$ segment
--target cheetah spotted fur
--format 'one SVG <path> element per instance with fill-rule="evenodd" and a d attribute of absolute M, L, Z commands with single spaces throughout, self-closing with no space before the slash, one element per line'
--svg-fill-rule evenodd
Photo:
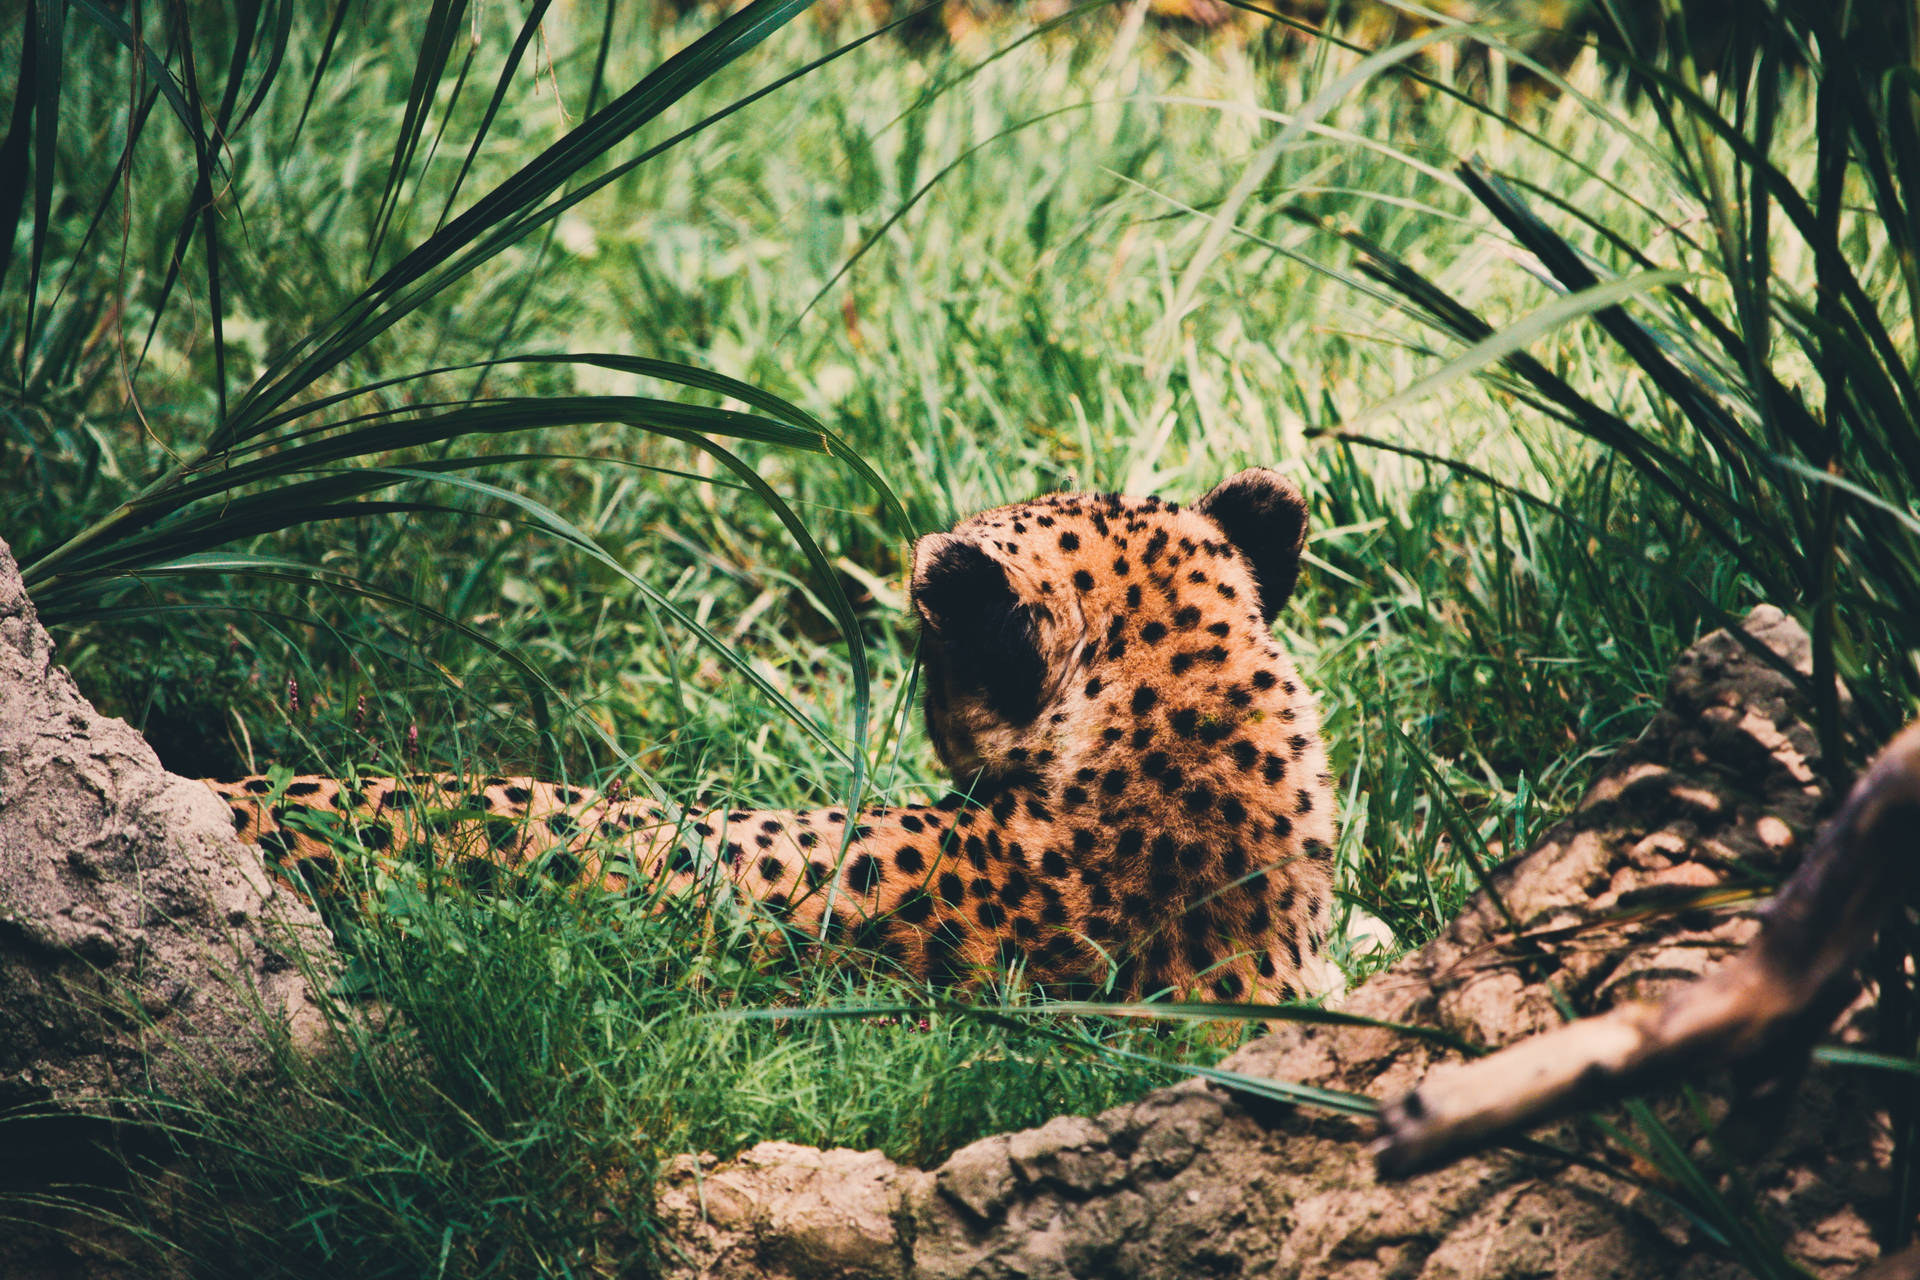
<path fill-rule="evenodd" d="M 551 878 L 630 893 L 724 884 L 808 933 L 876 948 L 925 981 L 962 986 L 1015 965 L 1052 994 L 1283 1000 L 1302 994 L 1327 925 L 1335 815 L 1315 707 L 1270 627 L 1297 581 L 1307 513 L 1296 488 L 1271 470 L 1237 473 L 1191 505 L 1103 494 L 1055 494 L 985 512 L 916 542 L 910 596 L 921 627 L 927 730 L 960 789 L 939 802 L 859 811 L 686 811 L 532 779 L 419 774 L 349 783 L 322 777 L 208 783 L 230 803 L 237 832 L 315 886 L 334 873 L 334 849 L 291 810 L 336 814 L 356 828 L 361 845 L 395 857 L 431 837 L 434 856 L 487 878 L 538 868 Z"/>

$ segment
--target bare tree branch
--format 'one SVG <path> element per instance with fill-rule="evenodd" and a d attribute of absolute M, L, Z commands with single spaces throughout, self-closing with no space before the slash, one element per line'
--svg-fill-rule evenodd
<path fill-rule="evenodd" d="M 1920 848 L 1920 722 L 1898 734 L 1858 783 L 1770 906 L 1759 934 L 1743 952 L 1662 1002 L 1635 1002 L 1533 1037 L 1479 1061 L 1437 1069 L 1412 1092 L 1385 1108 L 1373 1154 L 1381 1177 L 1397 1178 L 1444 1165 L 1461 1155 L 1559 1116 L 1719 1066 L 1740 1063 L 1771 1075 L 1801 1062 L 1812 1042 L 1857 992 L 1853 964 L 1871 942 L 1886 911 L 1908 900 Z"/>

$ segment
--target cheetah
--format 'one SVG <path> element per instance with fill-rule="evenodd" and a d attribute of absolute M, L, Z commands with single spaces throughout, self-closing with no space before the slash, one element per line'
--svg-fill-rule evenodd
<path fill-rule="evenodd" d="M 537 868 L 555 880 L 625 893 L 725 888 L 815 938 L 877 949 L 921 981 L 963 987 L 1012 968 L 1052 995 L 1284 1001 L 1303 995 L 1328 923 L 1335 816 L 1315 704 L 1270 629 L 1298 580 L 1308 514 L 1297 488 L 1272 470 L 1253 468 L 1230 477 L 1191 505 L 1111 494 L 1054 494 L 988 511 L 916 541 L 909 592 L 920 629 L 926 730 L 957 788 L 938 802 L 847 811 L 671 811 L 653 802 L 524 778 L 424 774 L 349 782 L 321 777 L 208 782 L 230 805 L 236 832 L 314 886 L 336 872 L 331 848 L 312 821 L 288 820 L 295 808 L 352 823 L 363 846 L 393 856 L 430 837 L 434 856 L 487 879 Z"/>

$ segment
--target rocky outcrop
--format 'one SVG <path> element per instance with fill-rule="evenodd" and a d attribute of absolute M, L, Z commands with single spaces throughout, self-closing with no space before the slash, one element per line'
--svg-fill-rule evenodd
<path fill-rule="evenodd" d="M 145 1094 L 186 1089 L 201 1071 L 229 1080 L 267 1072 L 271 1055 L 265 1027 L 283 1026 L 297 1037 L 314 1034 L 319 1022 L 307 978 L 290 957 L 326 955 L 330 945 L 311 908 L 268 880 L 257 854 L 234 839 L 226 807 L 203 785 L 166 773 L 143 739 L 123 722 L 97 714 L 58 665 L 6 546 L 0 542 L 0 1115 L 90 1116 Z"/>
<path fill-rule="evenodd" d="M 1292 1277 L 1620 1277 L 1677 1280 L 1749 1274 L 1679 1207 L 1653 1164 L 1592 1122 L 1572 1122 L 1539 1137 L 1592 1163 L 1570 1163 L 1545 1146 L 1483 1154 L 1399 1184 L 1377 1182 L 1366 1157 L 1367 1122 L 1253 1101 L 1197 1080 L 1092 1118 L 1062 1117 L 1036 1130 L 974 1142 L 931 1173 L 898 1168 L 878 1155 L 761 1144 L 732 1161 L 683 1160 L 658 1196 L 670 1273 L 691 1277 Z M 1581 1014 L 1672 988 L 1747 941 L 1756 926 L 1750 911 L 1695 903 L 1709 890 L 1749 885 L 1795 860 L 1828 802 L 1806 704 L 1794 682 L 1728 632 L 1714 632 L 1676 663 L 1664 708 L 1643 736 L 1613 758 L 1575 813 L 1505 867 L 1444 936 L 1355 991 L 1345 1008 L 1384 1021 L 1442 1028 L 1468 1043 L 1493 1047 L 1559 1024 L 1562 1003 Z M 1849 1275 L 1880 1252 L 1871 1228 L 1887 1197 L 1876 1101 L 1860 1077 L 1815 1070 L 1792 1097 L 1728 1124 L 1716 1152 L 1688 1110 L 1661 1108 L 1679 1139 L 1710 1172 L 1737 1158 L 1753 1211 L 1800 1263 L 1820 1275 Z M 1458 1055 L 1388 1029 L 1290 1026 L 1245 1047 L 1224 1065 L 1236 1071 L 1390 1099 Z M 1804 675 L 1810 671 L 1806 634 L 1776 610 L 1760 608 L 1743 629 Z M 1707 1089 L 1705 1106 L 1724 1116 L 1726 1090 Z M 1728 1183 L 1725 1202 L 1740 1207 L 1743 1193 Z"/>

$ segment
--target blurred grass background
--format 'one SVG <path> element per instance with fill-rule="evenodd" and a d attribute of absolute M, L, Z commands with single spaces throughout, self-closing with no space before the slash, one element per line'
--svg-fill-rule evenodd
<path fill-rule="evenodd" d="M 1769 375 L 1832 387 L 1837 348 L 1880 350 L 1812 301 L 1832 262 L 1745 201 L 1738 147 L 1673 122 L 1691 66 L 1745 55 L 1753 86 L 1711 99 L 1749 136 L 1760 113 L 1784 175 L 1807 186 L 1826 151 L 1806 49 L 1717 19 L 1660 40 L 1657 15 L 1613 14 L 1641 61 L 1595 54 L 1607 8 L 1498 7 L 1478 23 L 1369 5 L 1296 15 L 1144 5 L 893 13 L 758 3 L 729 18 L 629 4 L 342 3 L 213 9 L 36 3 L 3 52 L 22 68 L 0 163 L 22 192 L 0 303 L 0 525 L 88 695 L 141 728 L 175 771 L 337 770 L 358 762 L 561 773 L 708 803 L 787 806 L 921 797 L 941 784 L 917 720 L 902 576 L 911 536 L 1045 490 L 1099 488 L 1191 498 L 1242 465 L 1277 464 L 1304 487 L 1316 521 L 1303 589 L 1278 626 L 1320 697 L 1344 806 L 1340 890 L 1415 947 L 1452 918 L 1483 866 L 1523 847 L 1576 798 L 1590 761 L 1646 724 L 1680 646 L 1763 598 L 1808 617 L 1884 722 L 1912 704 L 1912 646 L 1896 615 L 1912 578 L 1911 532 L 1851 648 L 1830 588 L 1847 546 L 1828 486 L 1806 481 L 1809 538 L 1770 505 Z M 356 1259 L 357 1274 L 577 1274 L 646 1255 L 645 1181 L 664 1159 L 779 1137 L 932 1160 L 973 1136 L 1111 1104 L 1217 1056 L 1239 1033 L 1073 1021 L 1069 1045 L 962 1017 L 716 1022 L 715 1010 L 924 1001 L 887 977 L 768 962 L 748 926 L 571 901 L 479 903 L 378 878 L 385 909 L 353 927 L 353 996 L 376 994 L 400 1015 L 340 1061 L 288 1065 L 295 1099 L 180 1100 L 184 1149 L 211 1187 L 195 1223 L 138 1227 L 214 1274 L 225 1232 L 246 1242 L 233 1267 L 295 1275 Z M 1596 322 L 1655 284 L 1582 300 L 1550 240 L 1528 241 L 1516 192 L 1559 217 L 1577 265 L 1684 273 L 1633 313 L 1714 404 L 1755 404 L 1751 458 L 1706 439 L 1661 364 Z M 1870 298 L 1905 298 L 1912 265 L 1867 176 L 1820 218 Z M 1888 399 L 1909 409 L 1912 323 L 1889 321 Z M 1752 340 L 1700 354 L 1680 290 Z M 1630 421 L 1686 481 L 1675 493 L 1605 426 Z M 1910 509 L 1911 475 L 1883 491 L 1882 543 Z M 523 232 L 493 243 L 467 218 L 491 208 Z M 1687 501 L 1704 474 L 1732 496 L 1704 516 Z M 366 426 L 342 453 L 276 464 Z M 615 360 L 475 363 L 563 352 Z M 1514 185 L 1489 196 L 1464 160 Z"/>

